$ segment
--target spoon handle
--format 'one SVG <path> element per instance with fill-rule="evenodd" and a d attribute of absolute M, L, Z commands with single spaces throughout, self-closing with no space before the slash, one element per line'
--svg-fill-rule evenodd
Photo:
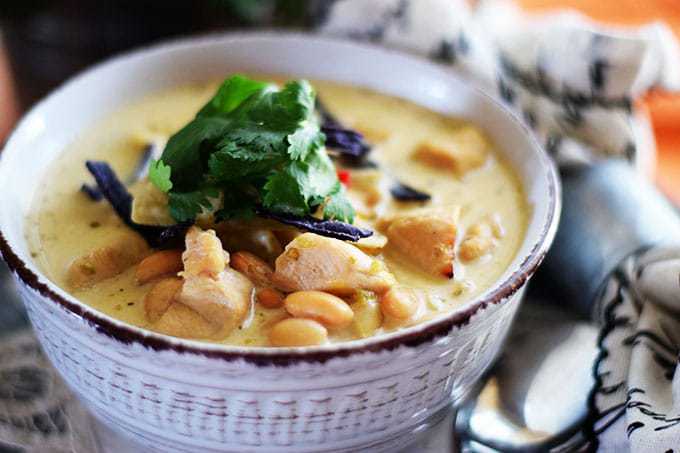
<path fill-rule="evenodd" d="M 591 166 L 562 169 L 563 203 L 562 216 L 555 240 L 538 277 L 545 284 L 549 284 L 555 299 L 576 309 L 580 314 L 591 316 L 596 295 L 606 276 L 628 255 L 644 247 L 680 240 L 680 217 L 677 211 L 651 183 L 638 175 L 627 163 L 617 160 L 610 160 Z"/>

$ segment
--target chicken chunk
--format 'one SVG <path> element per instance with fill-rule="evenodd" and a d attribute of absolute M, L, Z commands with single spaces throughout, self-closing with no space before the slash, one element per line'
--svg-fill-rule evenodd
<path fill-rule="evenodd" d="M 85 255 L 75 259 L 68 267 L 66 277 L 70 288 L 80 288 L 87 287 L 106 279 L 116 276 L 132 266 L 138 263 L 150 253 L 150 249 L 145 240 L 136 233 L 129 231 L 122 235 L 111 243 L 96 249 Z"/>
<path fill-rule="evenodd" d="M 185 280 L 177 301 L 191 308 L 211 323 L 218 326 L 226 332 L 234 328 L 242 321 L 249 309 L 251 302 L 252 284 L 246 277 L 227 266 L 229 259 L 228 253 L 222 249 L 221 243 L 213 230 L 204 231 L 197 227 L 191 227 L 187 233 L 185 241 L 186 249 L 183 255 L 184 271 L 181 275 Z"/>
<path fill-rule="evenodd" d="M 185 278 L 189 277 L 204 276 L 215 278 L 224 270 L 229 261 L 229 256 L 227 252 L 223 250 L 221 242 L 213 230 L 202 231 L 199 227 L 194 226 L 188 230 L 185 239 L 186 249 L 182 255 L 182 259 L 184 264 L 184 274 Z"/>
<path fill-rule="evenodd" d="M 250 308 L 253 285 L 246 277 L 231 268 L 223 270 L 216 278 L 205 276 L 191 276 L 185 279 L 184 284 L 177 300 L 191 308 L 207 320 L 228 330 L 235 328 L 244 318 Z"/>
<path fill-rule="evenodd" d="M 420 144 L 415 151 L 413 157 L 432 167 L 453 170 L 456 174 L 461 175 L 484 164 L 489 153 L 489 143 L 480 130 L 472 126 L 465 126 L 456 129 L 446 136 L 437 138 Z"/>
<path fill-rule="evenodd" d="M 369 256 L 353 245 L 339 240 L 325 237 L 311 233 L 305 233 L 296 238 L 288 244 L 283 254 L 277 258 L 273 280 L 280 289 L 288 292 L 304 290 L 317 290 L 340 294 L 351 294 L 358 288 L 383 293 L 395 284 L 395 279 L 382 262 Z"/>
<path fill-rule="evenodd" d="M 173 303 L 183 284 L 182 279 L 175 277 L 170 277 L 162 280 L 155 284 L 153 288 L 147 293 L 144 299 L 144 307 L 147 320 L 153 323 L 161 319 Z"/>
<path fill-rule="evenodd" d="M 412 211 L 381 220 L 378 224 L 388 238 L 389 244 L 429 274 L 451 278 L 453 277 L 453 262 L 455 254 L 455 245 L 458 219 L 461 210 L 457 207 L 426 209 Z"/>
<path fill-rule="evenodd" d="M 186 305 L 179 303 L 173 303 L 167 309 L 159 320 L 152 325 L 154 331 L 181 338 L 191 338 L 202 339 L 215 337 L 219 331 L 219 327 L 209 321 Z"/>
<path fill-rule="evenodd" d="M 459 247 L 459 256 L 463 261 L 468 262 L 476 260 L 491 253 L 498 243 L 498 239 L 502 236 L 503 232 L 499 218 L 490 217 L 470 227 Z"/>

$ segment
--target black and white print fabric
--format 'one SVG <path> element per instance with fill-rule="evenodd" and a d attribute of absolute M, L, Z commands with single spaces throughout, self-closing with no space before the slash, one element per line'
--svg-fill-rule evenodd
<path fill-rule="evenodd" d="M 653 163 L 654 145 L 650 127 L 646 117 L 633 110 L 632 100 L 655 85 L 673 89 L 680 86 L 680 68 L 677 57 L 680 51 L 671 31 L 661 23 L 635 29 L 603 28 L 574 13 L 564 13 L 538 17 L 527 17 L 510 1 L 479 1 L 473 10 L 465 0 L 337 0 L 326 8 L 318 28 L 321 33 L 370 41 L 428 56 L 452 67 L 513 108 L 533 130 L 548 151 L 560 162 L 588 162 L 597 157 L 622 156 L 645 172 Z"/>
<path fill-rule="evenodd" d="M 676 373 L 680 348 L 680 248 L 656 248 L 628 258 L 614 271 L 605 286 L 600 299 L 598 312 L 602 326 L 599 342 L 599 354 L 594 367 L 596 387 L 590 396 L 590 422 L 586 427 L 586 435 L 600 452 L 653 452 L 680 453 L 680 373 Z"/>
<path fill-rule="evenodd" d="M 599 158 L 623 157 L 645 174 L 654 161 L 654 142 L 648 119 L 634 108 L 634 99 L 655 86 L 676 91 L 680 86 L 680 49 L 670 30 L 661 23 L 639 28 L 606 28 L 572 12 L 530 17 L 520 12 L 510 1 L 480 0 L 473 9 L 466 0 L 337 0 L 327 7 L 319 28 L 322 33 L 371 41 L 423 55 L 444 63 L 508 105 L 529 125 L 548 151 L 560 165 L 591 162 Z M 680 373 L 676 376 L 680 346 L 680 249 L 656 249 L 626 260 L 612 275 L 602 294 L 600 352 L 594 371 L 597 383 L 590 396 L 589 421 L 584 429 L 592 450 L 603 452 L 647 452 L 680 453 Z"/>
<path fill-rule="evenodd" d="M 66 386 L 42 352 L 37 340 L 32 332 L 27 329 L 17 333 L 2 336 L 0 344 L 0 452 L 25 453 L 100 452 L 91 417 L 85 410 Z M 5 314 L 4 306 L 0 314 Z"/>

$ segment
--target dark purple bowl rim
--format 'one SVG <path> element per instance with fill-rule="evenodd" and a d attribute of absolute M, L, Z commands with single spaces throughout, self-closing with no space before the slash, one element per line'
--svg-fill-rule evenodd
<path fill-rule="evenodd" d="M 214 344 L 206 343 L 212 347 L 183 343 L 179 339 L 150 331 L 140 332 L 134 329 L 143 329 L 127 325 L 121 322 L 115 323 L 83 304 L 79 305 L 58 294 L 40 279 L 13 250 L 0 230 L 0 253 L 10 269 L 27 286 L 89 324 L 98 332 L 125 345 L 136 343 L 156 351 L 172 351 L 182 354 L 193 354 L 228 361 L 240 360 L 260 366 L 288 366 L 303 362 L 312 363 L 323 363 L 331 359 L 364 353 L 374 353 L 393 350 L 401 346 L 414 347 L 448 335 L 454 328 L 468 324 L 472 316 L 492 305 L 496 305 L 506 301 L 521 288 L 534 273 L 543 260 L 554 237 L 559 219 L 560 201 L 560 186 L 555 166 L 529 130 L 509 109 L 474 86 L 469 87 L 489 100 L 508 115 L 528 136 L 537 154 L 537 158 L 543 161 L 546 171 L 544 175 L 548 182 L 548 215 L 531 251 L 516 271 L 505 279 L 490 293 L 483 298 L 467 302 L 464 306 L 430 323 L 427 327 L 412 331 L 407 330 L 390 337 L 382 339 L 378 336 L 368 344 L 358 344 L 352 341 L 335 345 L 333 349 L 320 349 L 308 348 L 253 350 L 230 351 L 216 348 Z M 206 36 L 158 43 L 150 48 L 157 48 L 176 43 L 185 43 L 206 38 Z M 224 34 L 219 36 L 260 37 L 272 34 L 255 33 Z M 368 44 L 349 41 L 354 45 L 369 47 L 382 51 L 387 49 Z M 127 52 L 122 55 L 134 54 L 148 47 Z M 348 41 L 321 37 L 324 41 Z M 302 34 L 286 33 L 285 36 L 306 36 Z M 103 64 L 115 59 L 121 55 L 106 60 Z"/>

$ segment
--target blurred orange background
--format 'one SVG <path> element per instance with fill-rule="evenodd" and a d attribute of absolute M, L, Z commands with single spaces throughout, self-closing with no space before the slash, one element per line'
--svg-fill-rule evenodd
<path fill-rule="evenodd" d="M 665 21 L 680 39 L 680 1 L 676 0 L 517 0 L 522 7 L 533 12 L 547 12 L 566 7 L 577 10 L 600 22 L 613 24 L 638 25 L 656 21 Z M 657 91 L 647 95 L 642 101 L 649 111 L 652 119 L 658 150 L 656 180 L 661 189 L 678 204 L 680 204 L 680 95 Z"/>
<path fill-rule="evenodd" d="M 565 7 L 577 10 L 598 21 L 613 24 L 636 25 L 657 21 L 665 21 L 680 38 L 680 0 L 516 0 L 526 11 L 538 13 L 552 11 Z M 656 180 L 661 189 L 680 205 L 680 94 L 674 94 L 658 91 L 654 91 L 641 100 L 643 106 L 649 110 L 654 127 L 658 150 L 658 162 L 656 174 Z M 18 115 L 18 108 L 16 100 L 12 94 L 12 82 L 10 78 L 7 59 L 0 42 L 0 106 L 0 143 L 12 127 Z"/>

